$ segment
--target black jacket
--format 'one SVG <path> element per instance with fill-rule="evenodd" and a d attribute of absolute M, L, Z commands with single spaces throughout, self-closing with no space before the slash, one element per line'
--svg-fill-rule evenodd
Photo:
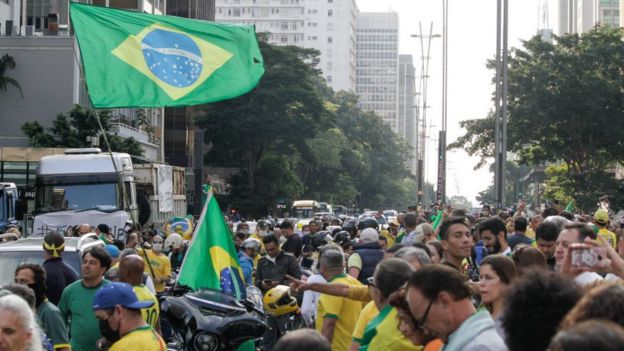
<path fill-rule="evenodd" d="M 255 284 L 258 288 L 262 290 L 263 294 L 267 291 L 261 288 L 261 281 L 266 280 L 277 281 L 284 285 L 288 285 L 288 281 L 284 278 L 286 274 L 299 279 L 301 276 L 300 268 L 295 257 L 281 250 L 277 257 L 276 255 L 275 263 L 272 262 L 265 257 L 262 258 L 258 261 L 256 273 Z"/>

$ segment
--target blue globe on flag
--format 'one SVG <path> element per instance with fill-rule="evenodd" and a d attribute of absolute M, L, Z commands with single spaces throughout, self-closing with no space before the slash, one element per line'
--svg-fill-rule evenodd
<path fill-rule="evenodd" d="M 172 86 L 182 88 L 190 86 L 198 80 L 203 68 L 203 63 L 200 50 L 196 43 L 187 35 L 176 32 L 168 31 L 160 29 L 155 29 L 145 36 L 141 42 L 141 48 L 146 63 L 151 72 L 162 81 Z"/>

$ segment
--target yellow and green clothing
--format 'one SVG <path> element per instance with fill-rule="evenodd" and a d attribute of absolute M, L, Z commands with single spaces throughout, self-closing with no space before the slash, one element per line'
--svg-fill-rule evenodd
<path fill-rule="evenodd" d="M 370 321 L 374 319 L 379 313 L 379 312 L 374 302 L 375 301 L 371 301 L 363 308 L 355 327 L 352 338 L 354 342 L 361 343 L 363 338 L 366 327 Z"/>
<path fill-rule="evenodd" d="M 158 321 L 159 313 L 159 304 L 157 299 L 155 295 L 150 292 L 144 285 L 133 286 L 133 289 L 139 301 L 149 301 L 153 302 L 153 305 L 149 307 L 141 309 L 141 313 L 144 320 L 148 324 L 155 329 L 157 325 Z"/>
<path fill-rule="evenodd" d="M 391 351 L 419 351 L 424 348 L 413 344 L 398 330 L 399 322 L 396 309 L 390 305 L 386 305 L 373 320 L 370 321 L 365 330 L 363 338 L 360 344 L 360 351 L 376 350 Z"/>
<path fill-rule="evenodd" d="M 147 250 L 147 256 L 150 264 L 152 268 L 152 271 L 147 263 L 145 266 L 145 271 L 151 275 L 153 269 L 154 288 L 157 293 L 163 292 L 165 288 L 165 283 L 161 281 L 157 283 L 155 278 L 163 279 L 171 276 L 171 264 L 167 256 L 163 254 L 157 254 L 151 250 Z"/>
<path fill-rule="evenodd" d="M 316 331 L 321 332 L 325 319 L 336 319 L 331 346 L 332 351 L 345 351 L 349 349 L 351 342 L 353 332 L 362 309 L 362 302 L 353 300 L 343 297 L 321 294 L 318 303 L 316 325 Z M 359 286 L 363 285 L 359 281 L 352 277 L 343 273 L 333 277 L 327 282 L 349 285 Z"/>
<path fill-rule="evenodd" d="M 139 351 L 166 351 L 167 348 L 163 340 L 155 331 L 151 326 L 147 325 L 134 329 L 126 334 L 119 340 L 112 345 L 109 351 L 124 351 L 128 350 Z"/>
<path fill-rule="evenodd" d="M 617 248 L 617 236 L 606 228 L 600 228 L 598 232 L 598 236 L 599 234 L 605 241 L 609 243 L 609 245 L 615 249 Z"/>

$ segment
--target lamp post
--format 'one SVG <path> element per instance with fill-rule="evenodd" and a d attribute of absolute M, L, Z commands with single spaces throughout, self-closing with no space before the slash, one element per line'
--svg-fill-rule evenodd
<path fill-rule="evenodd" d="M 442 36 L 443 48 L 442 73 L 442 107 L 441 126 L 439 134 L 438 161 L 438 176 L 436 198 L 436 202 L 443 204 L 446 199 L 446 142 L 447 120 L 447 101 L 448 63 L 448 0 L 443 0 L 443 32 Z"/>
<path fill-rule="evenodd" d="M 505 175 L 507 144 L 507 101 L 508 79 L 508 67 L 507 63 L 508 49 L 508 0 L 497 0 L 497 43 L 496 48 L 495 111 L 495 194 L 496 208 L 502 208 L 505 204 Z"/>

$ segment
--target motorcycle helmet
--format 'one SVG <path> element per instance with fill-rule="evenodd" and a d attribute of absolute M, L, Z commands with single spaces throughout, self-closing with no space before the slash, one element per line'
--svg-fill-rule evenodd
<path fill-rule="evenodd" d="M 358 231 L 362 231 L 367 228 L 371 228 L 377 230 L 379 225 L 377 221 L 374 218 L 370 217 L 360 221 L 357 225 Z"/>
<path fill-rule="evenodd" d="M 268 291 L 265 295 L 263 299 L 264 310 L 271 315 L 277 317 L 290 313 L 294 312 L 298 310 L 298 305 L 296 299 L 290 295 L 289 291 L 289 287 L 284 285 L 278 285 Z"/>
<path fill-rule="evenodd" d="M 245 240 L 244 240 L 241 246 L 244 249 L 253 249 L 257 251 L 255 252 L 259 252 L 261 245 L 260 241 L 257 239 L 253 238 L 249 238 Z"/>
<path fill-rule="evenodd" d="M 350 236 L 348 232 L 343 230 L 338 232 L 334 235 L 333 241 L 341 246 L 344 244 L 349 243 L 351 239 L 350 240 Z"/>
<path fill-rule="evenodd" d="M 182 236 L 176 233 L 171 233 L 166 239 L 164 243 L 164 246 L 165 250 L 178 249 L 182 247 L 183 243 L 183 241 Z"/>
<path fill-rule="evenodd" d="M 264 220 L 259 220 L 256 225 L 257 228 L 262 230 L 266 230 L 269 229 L 269 225 L 268 221 Z"/>
<path fill-rule="evenodd" d="M 312 239 L 312 244 L 314 248 L 317 252 L 319 248 L 333 241 L 333 239 L 330 232 L 326 231 L 323 231 L 316 233 Z"/>
<path fill-rule="evenodd" d="M 342 228 L 343 231 L 351 232 L 357 230 L 357 222 L 355 219 L 351 219 L 343 223 Z"/>

